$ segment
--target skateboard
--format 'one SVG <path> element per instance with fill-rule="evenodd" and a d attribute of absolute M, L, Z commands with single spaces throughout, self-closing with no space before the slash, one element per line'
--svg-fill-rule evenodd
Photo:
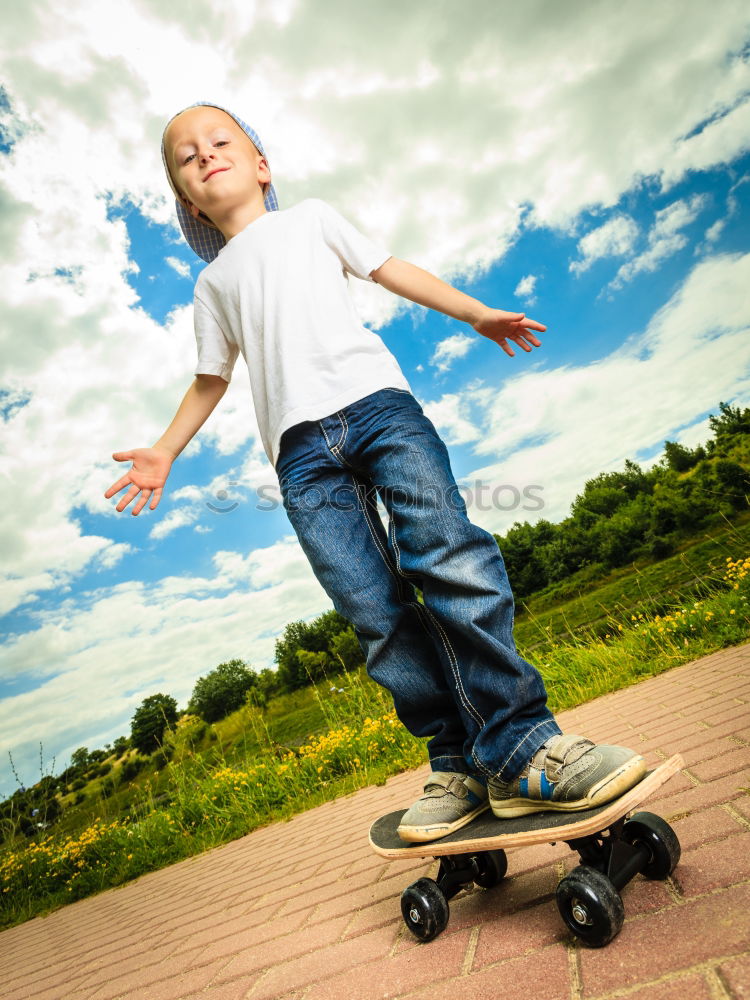
<path fill-rule="evenodd" d="M 397 828 L 405 810 L 394 811 L 374 821 L 369 832 L 370 845 L 377 854 L 389 859 L 433 857 L 440 860 L 436 879 L 420 878 L 401 893 L 401 911 L 407 927 L 419 940 L 430 941 L 446 928 L 450 914 L 448 900 L 472 884 L 489 890 L 502 880 L 508 870 L 505 849 L 563 841 L 579 855 L 581 863 L 559 882 L 555 899 L 562 919 L 573 934 L 589 946 L 600 947 L 609 943 L 620 931 L 625 917 L 620 891 L 637 873 L 656 880 L 664 880 L 672 873 L 680 858 L 680 842 L 670 825 L 654 813 L 632 811 L 685 765 L 679 753 L 664 762 L 618 799 L 604 805 L 575 812 L 546 811 L 511 819 L 496 819 L 489 810 L 456 832 L 428 843 L 407 843 L 398 836 Z"/>

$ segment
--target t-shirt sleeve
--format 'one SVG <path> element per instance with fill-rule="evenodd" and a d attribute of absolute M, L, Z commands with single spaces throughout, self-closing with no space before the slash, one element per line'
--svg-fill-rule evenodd
<path fill-rule="evenodd" d="M 239 353 L 239 345 L 225 333 L 211 309 L 196 292 L 194 299 L 194 326 L 197 345 L 198 358 L 194 374 L 204 374 L 217 375 L 230 382 L 233 369 Z"/>
<path fill-rule="evenodd" d="M 373 241 L 364 235 L 329 204 L 319 199 L 310 199 L 316 203 L 321 219 L 324 237 L 327 244 L 338 256 L 345 270 L 362 279 L 372 281 L 370 274 L 393 255 L 381 245 Z"/>

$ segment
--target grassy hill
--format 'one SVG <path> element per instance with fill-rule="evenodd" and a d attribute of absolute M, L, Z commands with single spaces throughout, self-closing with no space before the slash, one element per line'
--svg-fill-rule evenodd
<path fill-rule="evenodd" d="M 157 803 L 166 799 L 170 779 L 165 764 L 190 758 L 202 760 L 207 769 L 221 765 L 232 766 L 251 757 L 279 756 L 287 749 L 296 749 L 335 724 L 338 689 L 346 691 L 352 687 L 352 676 L 337 675 L 322 684 L 272 698 L 264 709 L 245 707 L 210 726 L 191 716 L 181 718 L 174 735 L 168 736 L 163 753 L 140 759 L 133 749 L 118 757 L 114 753 L 92 769 L 103 772 L 58 796 L 63 813 L 54 827 L 61 832 L 74 833 L 98 817 L 105 821 L 125 818 L 147 795 Z M 544 672 L 549 652 L 561 644 L 605 637 L 633 617 L 663 615 L 676 605 L 701 599 L 720 582 L 727 558 L 750 552 L 750 513 L 730 524 L 684 544 L 676 554 L 657 562 L 642 562 L 615 571 L 592 584 L 585 571 L 516 605 L 515 637 L 520 652 Z M 374 701 L 383 695 L 360 669 L 355 678 Z M 125 779 L 135 760 L 141 761 L 138 773 Z"/>

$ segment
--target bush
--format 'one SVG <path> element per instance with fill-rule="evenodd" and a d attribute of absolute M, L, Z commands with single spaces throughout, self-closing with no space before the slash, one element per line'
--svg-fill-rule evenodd
<path fill-rule="evenodd" d="M 135 778 L 144 766 L 146 762 L 143 757 L 135 756 L 124 762 L 120 769 L 120 776 L 121 782 L 128 782 Z"/>
<path fill-rule="evenodd" d="M 131 741 L 134 748 L 144 754 L 150 754 L 162 744 L 165 731 L 177 722 L 177 703 L 173 697 L 159 693 L 146 698 L 136 712 L 131 722 Z"/>
<path fill-rule="evenodd" d="M 257 677 L 239 658 L 221 664 L 204 677 L 199 678 L 195 685 L 188 707 L 189 712 L 198 716 L 208 723 L 216 722 L 240 708 L 245 702 L 248 692 L 258 684 Z"/>

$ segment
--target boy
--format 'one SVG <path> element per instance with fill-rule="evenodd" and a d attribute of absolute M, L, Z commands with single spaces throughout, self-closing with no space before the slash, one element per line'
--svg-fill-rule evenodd
<path fill-rule="evenodd" d="M 513 639 L 513 600 L 502 557 L 493 536 L 471 523 L 450 468 L 447 450 L 414 396 L 393 355 L 359 320 L 347 291 L 346 271 L 469 324 L 513 357 L 510 341 L 526 352 L 541 345 L 535 333 L 547 328 L 521 314 L 490 308 L 370 242 L 324 201 L 312 198 L 279 212 L 268 163 L 258 135 L 231 111 L 203 101 L 181 111 L 167 123 L 161 150 L 183 234 L 208 265 L 197 279 L 194 302 L 198 360 L 195 379 L 169 428 L 153 447 L 112 455 L 133 465 L 104 495 L 108 498 L 129 486 L 116 508 L 120 512 L 141 493 L 131 513 L 158 506 L 171 465 L 221 399 L 240 351 L 248 365 L 255 410 L 265 450 L 277 473 L 286 512 L 315 573 L 337 610 L 352 623 L 367 660 L 368 673 L 391 692 L 399 718 L 415 736 L 427 737 L 431 772 L 423 793 L 405 815 L 399 831 L 405 841 L 429 841 L 446 835 L 488 808 L 501 819 L 547 809 L 578 810 L 616 798 L 644 776 L 645 760 L 629 749 L 596 745 L 579 736 L 563 736 L 547 706 L 541 675 L 517 654 Z M 376 511 L 378 494 L 390 518 L 387 534 Z M 414 583 L 422 589 L 424 604 L 417 601 Z"/>

